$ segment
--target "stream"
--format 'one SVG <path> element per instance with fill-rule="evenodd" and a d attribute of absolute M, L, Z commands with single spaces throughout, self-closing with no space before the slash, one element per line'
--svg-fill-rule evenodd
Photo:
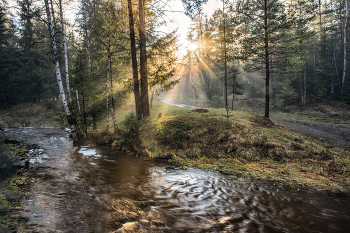
<path fill-rule="evenodd" d="M 54 128 L 7 128 L 0 132 L 1 137 L 14 137 L 27 142 L 36 144 L 41 148 L 32 151 L 30 175 L 35 179 L 28 203 L 25 207 L 12 210 L 11 216 L 28 219 L 23 232 L 221 232 L 350 232 L 350 203 L 349 199 L 293 190 L 283 190 L 266 183 L 235 178 L 218 173 L 191 168 L 182 171 L 165 161 L 145 161 L 133 155 L 112 150 L 107 146 L 92 146 L 74 147 L 64 131 Z"/>

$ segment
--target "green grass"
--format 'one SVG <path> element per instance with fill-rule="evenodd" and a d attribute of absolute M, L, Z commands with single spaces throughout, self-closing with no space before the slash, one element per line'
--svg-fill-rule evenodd
<path fill-rule="evenodd" d="M 47 103 L 35 103 L 37 104 L 30 103 L 20 104 L 12 106 L 8 109 L 4 109 L 0 110 L 0 125 L 4 127 L 12 127 L 35 126 L 53 126 L 60 127 L 64 124 L 65 120 L 63 109 L 60 102 L 49 102 Z"/>
<path fill-rule="evenodd" d="M 281 110 L 273 106 L 273 99 L 270 104 L 271 107 L 270 112 L 270 118 L 276 119 L 279 123 L 281 119 L 295 120 L 317 124 L 343 126 L 350 128 L 350 106 L 340 102 L 332 101 L 325 101 L 309 105 L 305 107 L 301 107 L 296 105 L 292 106 L 287 106 L 285 109 Z M 259 115 L 264 115 L 265 99 L 263 98 L 259 98 L 247 99 L 243 96 L 236 96 L 234 103 L 234 110 L 244 111 Z M 206 108 L 217 107 L 224 108 L 224 101 L 222 97 L 217 97 L 210 101 L 203 95 L 201 95 L 197 98 L 186 98 L 182 95 L 174 96 L 174 100 L 187 104 Z M 229 98 L 229 106 L 231 109 L 231 98 Z"/>
<path fill-rule="evenodd" d="M 258 115 L 264 114 L 264 99 L 256 99 L 246 100 L 238 97 L 234 107 L 235 111 L 230 111 L 228 120 L 223 116 L 227 112 L 222 108 L 209 108 L 209 113 L 201 113 L 191 112 L 191 109 L 171 106 L 154 99 L 150 118 L 141 126 L 140 136 L 142 143 L 150 158 L 164 157 L 169 158 L 183 167 L 192 166 L 204 169 L 220 170 L 225 173 L 255 178 L 281 180 L 286 183 L 292 183 L 291 180 L 298 180 L 298 182 L 326 189 L 338 189 L 345 190 L 349 188 L 349 166 L 350 162 L 349 153 L 335 146 L 321 142 L 299 134 L 293 133 L 280 126 L 278 123 L 281 118 L 316 123 L 337 125 L 350 127 L 349 107 L 339 102 L 326 102 L 304 108 L 290 107 L 283 112 L 271 109 L 271 119 L 275 119 L 275 123 L 266 120 Z M 0 111 L 0 123 L 4 126 L 21 126 L 25 125 L 60 126 L 65 120 L 61 110 L 60 103 L 54 105 L 50 104 L 31 104 L 14 106 L 6 111 Z M 101 112 L 95 139 L 111 143 L 115 136 L 112 129 L 112 121 L 111 116 L 109 132 L 105 132 L 106 126 L 105 115 Z M 116 116 L 118 127 L 123 128 L 122 122 L 129 113 L 135 111 L 133 97 L 122 102 L 116 111 Z M 181 96 L 174 96 L 174 100 L 183 103 L 200 106 L 221 106 L 222 102 L 220 98 L 210 102 L 200 95 L 198 99 L 186 99 Z"/>
<path fill-rule="evenodd" d="M 350 174 L 350 153 L 339 148 L 302 135 L 291 132 L 278 124 L 256 115 L 242 111 L 235 111 L 228 113 L 234 116 L 229 118 L 229 123 L 221 116 L 227 112 L 223 109 L 212 109 L 207 113 L 199 113 L 168 106 L 167 112 L 172 114 L 168 116 L 164 115 L 160 118 L 153 116 L 147 123 L 142 126 L 140 135 L 143 145 L 149 154 L 149 158 L 166 157 L 183 167 L 190 166 L 219 171 L 229 174 L 258 179 L 272 180 L 292 185 L 296 182 L 303 186 L 310 186 L 320 189 L 341 190 L 349 193 L 350 184 L 348 178 Z"/>

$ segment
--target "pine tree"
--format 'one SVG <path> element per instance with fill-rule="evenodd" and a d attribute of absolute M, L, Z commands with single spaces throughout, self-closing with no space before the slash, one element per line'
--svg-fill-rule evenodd
<path fill-rule="evenodd" d="M 288 48 L 289 42 L 293 40 L 292 38 L 287 36 L 287 32 L 294 23 L 287 17 L 285 4 L 278 0 L 255 0 L 251 1 L 237 1 L 237 22 L 241 29 L 240 35 L 243 37 L 240 42 L 241 44 L 241 57 L 250 62 L 246 64 L 246 69 L 252 71 L 257 70 L 264 71 L 265 75 L 265 117 L 269 119 L 270 103 L 270 75 L 272 67 L 284 66 L 286 62 L 286 58 L 291 51 Z M 271 63 L 271 58 L 273 57 L 274 64 Z"/>

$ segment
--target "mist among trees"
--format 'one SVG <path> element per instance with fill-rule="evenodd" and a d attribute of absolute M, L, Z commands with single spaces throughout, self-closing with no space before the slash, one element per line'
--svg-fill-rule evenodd
<path fill-rule="evenodd" d="M 292 106 L 302 107 L 324 100 L 333 100 L 350 104 L 349 57 L 349 4 L 347 0 L 316 1 L 312 0 L 284 1 L 280 0 L 218 1 L 216 11 L 209 17 L 202 8 L 208 1 L 190 0 L 181 0 L 184 7 L 183 17 L 190 17 L 192 21 L 186 43 L 195 46 L 182 56 L 179 52 L 184 41 L 179 41 L 178 30 L 163 32 L 160 27 L 166 25 L 168 11 L 163 10 L 163 1 L 86 0 L 74 1 L 48 0 L 42 1 L 22 0 L 17 2 L 17 8 L 11 11 L 6 1 L 1 1 L 0 16 L 0 107 L 5 108 L 20 103 L 62 101 L 69 125 L 80 134 L 85 134 L 88 127 L 96 129 L 96 121 L 106 121 L 107 130 L 115 131 L 119 128 L 116 120 L 117 110 L 129 97 L 134 97 L 135 107 L 129 111 L 135 111 L 139 119 L 150 117 L 152 95 L 171 89 L 179 82 L 186 82 L 187 95 L 197 99 L 199 91 L 217 107 L 233 108 L 237 98 L 259 98 L 265 101 L 264 115 L 268 118 L 271 108 L 283 111 Z M 78 4 L 79 10 L 75 16 L 69 15 L 68 8 L 73 4 Z M 186 70 L 180 79 L 174 77 L 178 69 Z"/>

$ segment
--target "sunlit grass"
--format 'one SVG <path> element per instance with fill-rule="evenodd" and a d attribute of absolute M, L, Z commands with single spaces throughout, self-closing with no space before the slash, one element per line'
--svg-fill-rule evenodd
<path fill-rule="evenodd" d="M 178 112 L 176 107 L 168 107 L 172 110 L 166 113 L 178 113 L 170 116 L 164 115 L 160 118 L 154 118 L 142 128 L 141 136 L 142 144 L 147 148 L 150 158 L 163 157 L 169 158 L 183 168 L 189 166 L 223 172 L 224 173 L 258 179 L 271 180 L 292 186 L 311 186 L 323 189 L 335 189 L 344 191 L 349 189 L 350 185 L 348 177 L 350 170 L 349 153 L 339 148 L 335 148 L 319 141 L 290 131 L 279 125 L 265 120 L 261 117 L 242 111 L 233 111 L 228 125 L 222 115 L 226 112 L 222 109 L 210 108 L 208 113 L 197 113 L 193 112 L 182 114 Z"/>

